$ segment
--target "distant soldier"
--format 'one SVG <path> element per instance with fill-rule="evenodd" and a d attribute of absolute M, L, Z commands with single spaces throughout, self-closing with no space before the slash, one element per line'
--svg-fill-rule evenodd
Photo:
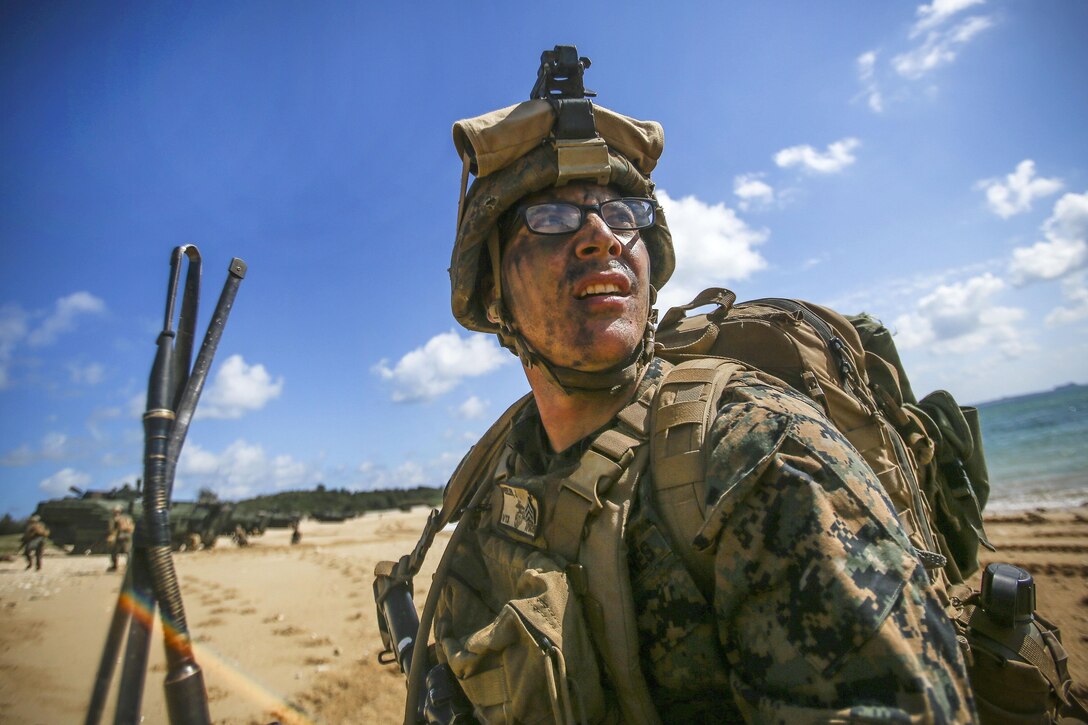
<path fill-rule="evenodd" d="M 292 545 L 300 544 L 302 537 L 300 530 L 300 523 L 297 519 L 292 522 L 292 533 L 290 541 Z"/>
<path fill-rule="evenodd" d="M 201 539 L 200 535 L 194 532 L 188 534 L 186 545 L 186 549 L 189 551 L 195 551 L 201 549 Z"/>
<path fill-rule="evenodd" d="M 112 511 L 112 517 L 110 521 L 107 542 L 110 547 L 110 557 L 111 561 L 108 571 L 116 571 L 118 567 L 118 557 L 123 554 L 127 557 L 130 550 L 132 534 L 135 528 L 133 519 L 123 512 L 121 506 L 115 506 Z"/>
<path fill-rule="evenodd" d="M 232 538 L 239 547 L 244 547 L 248 545 L 248 540 L 247 535 L 243 527 L 239 523 L 235 528 Z"/>
<path fill-rule="evenodd" d="M 27 562 L 26 569 L 28 570 L 34 565 L 37 571 L 41 569 L 43 552 L 46 539 L 50 533 L 49 529 L 41 520 L 40 515 L 34 514 L 30 518 L 21 540 L 21 545 Z"/>

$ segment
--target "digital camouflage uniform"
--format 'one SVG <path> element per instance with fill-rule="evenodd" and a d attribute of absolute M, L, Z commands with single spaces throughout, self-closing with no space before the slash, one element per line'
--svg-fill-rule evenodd
<path fill-rule="evenodd" d="M 134 529 L 134 521 L 127 515 L 116 511 L 110 521 L 107 539 L 110 545 L 110 565 L 108 569 L 112 572 L 118 568 L 118 560 L 121 555 L 127 556 L 130 550 L 132 533 Z"/>
<path fill-rule="evenodd" d="M 872 470 L 809 400 L 753 371 L 736 375 L 723 395 L 707 444 L 709 448 L 707 522 L 701 533 L 715 552 L 712 591 L 705 595 L 668 543 L 652 505 L 649 469 L 639 481 L 624 535 L 637 620 L 641 667 L 662 722 L 825 722 L 830 721 L 969 722 L 975 709 L 955 635 Z M 534 405 L 530 404 L 516 421 L 510 439 L 520 475 L 543 475 L 576 464 L 592 435 L 560 454 L 552 453 Z M 481 576 L 483 566 L 466 563 L 487 558 L 477 539 L 468 538 L 457 555 L 461 580 Z M 472 581 L 481 596 L 500 596 L 509 583 Z M 640 392 L 660 379 L 662 364 L 654 360 L 641 384 Z"/>
<path fill-rule="evenodd" d="M 22 546 L 27 563 L 26 570 L 34 566 L 37 570 L 41 570 L 45 542 L 50 532 L 48 528 L 40 519 L 35 516 L 30 519 L 21 539 Z"/>

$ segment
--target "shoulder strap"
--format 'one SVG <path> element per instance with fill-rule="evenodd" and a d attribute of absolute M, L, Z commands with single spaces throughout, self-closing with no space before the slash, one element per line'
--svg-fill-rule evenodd
<path fill-rule="evenodd" d="M 675 550 L 705 593 L 712 587 L 712 561 L 710 555 L 696 550 L 692 543 L 705 519 L 706 467 L 707 460 L 704 445 L 717 410 L 717 403 L 730 380 L 745 367 L 737 361 L 721 358 L 708 358 L 682 362 L 667 372 L 659 384 L 651 410 L 651 462 L 654 507 Z"/>
<path fill-rule="evenodd" d="M 449 523 L 458 520 L 463 509 L 477 487 L 487 480 L 486 473 L 493 467 L 513 424 L 513 420 L 522 412 L 533 395 L 528 393 L 510 406 L 469 451 L 460 463 L 445 487 L 441 508 L 432 510 L 424 527 L 421 537 L 412 553 L 408 555 L 407 563 L 408 567 L 407 576 L 413 576 L 418 572 L 433 541 L 435 535 Z"/>
<path fill-rule="evenodd" d="M 624 473 L 635 459 L 635 450 L 646 441 L 649 410 L 654 388 L 647 388 L 645 392 L 626 406 L 616 416 L 617 424 L 605 430 L 594 439 L 581 458 L 576 469 L 565 477 L 557 495 L 553 518 L 556 528 L 555 533 L 549 536 L 549 548 L 572 562 L 577 560 L 587 520 L 602 508 L 601 498 Z"/>

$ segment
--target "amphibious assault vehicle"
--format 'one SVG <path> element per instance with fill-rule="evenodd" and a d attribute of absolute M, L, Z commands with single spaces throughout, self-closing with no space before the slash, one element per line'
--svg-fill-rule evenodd
<path fill-rule="evenodd" d="M 113 509 L 118 506 L 138 523 L 142 512 L 142 494 L 138 482 L 135 488 L 127 485 L 109 490 L 83 490 L 73 486 L 69 489 L 73 495 L 39 503 L 35 511 L 50 529 L 50 539 L 54 544 L 64 547 L 72 554 L 101 554 L 109 551 L 107 539 Z M 171 545 L 176 550 L 188 543 L 191 534 L 196 534 L 205 548 L 213 547 L 222 523 L 230 518 L 232 505 L 218 502 L 173 502 L 170 511 Z"/>

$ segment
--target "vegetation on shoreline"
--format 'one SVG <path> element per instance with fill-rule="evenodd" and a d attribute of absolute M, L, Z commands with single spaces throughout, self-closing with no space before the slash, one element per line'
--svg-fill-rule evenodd
<path fill-rule="evenodd" d="M 442 489 L 427 487 L 365 491 L 350 491 L 346 489 L 329 489 L 319 483 L 315 489 L 288 491 L 231 502 L 235 517 L 262 514 L 282 515 L 290 517 L 344 519 L 360 515 L 366 512 L 410 508 L 416 506 L 437 506 L 441 501 Z M 12 553 L 18 549 L 19 542 L 29 517 L 15 518 L 6 513 L 0 520 L 0 554 Z M 215 501 L 219 498 L 213 490 L 203 489 L 198 498 L 202 501 Z"/>
<path fill-rule="evenodd" d="M 441 502 L 442 489 L 425 487 L 368 491 L 350 491 L 346 489 L 327 489 L 321 483 L 313 490 L 289 491 L 247 499 L 233 503 L 236 513 L 263 512 L 287 514 L 291 513 L 306 516 L 333 514 L 350 517 L 367 512 L 411 507 L 420 505 L 435 506 Z"/>

